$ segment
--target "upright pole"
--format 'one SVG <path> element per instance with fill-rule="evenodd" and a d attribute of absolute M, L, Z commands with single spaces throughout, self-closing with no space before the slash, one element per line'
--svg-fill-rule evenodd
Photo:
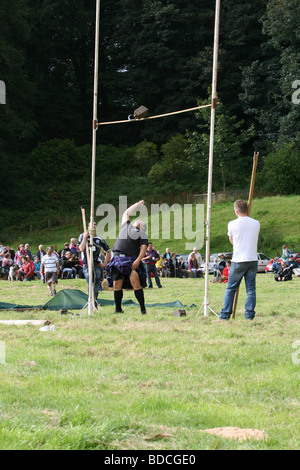
<path fill-rule="evenodd" d="M 100 18 L 100 0 L 96 0 L 96 12 L 95 35 L 95 47 L 94 70 L 94 83 L 93 106 L 93 123 L 92 152 L 92 160 L 91 183 L 91 207 L 90 212 L 89 251 L 89 257 L 90 261 L 89 266 L 89 289 L 88 310 L 88 314 L 91 315 L 95 307 L 93 299 L 93 233 L 94 215 L 95 193 L 95 172 L 96 150 L 96 141 L 98 126 L 98 117 L 97 113 L 98 101 L 98 79 L 99 57 L 99 40 Z"/>
<path fill-rule="evenodd" d="M 209 271 L 210 249 L 210 233 L 211 215 L 212 177 L 213 161 L 214 139 L 215 118 L 215 114 L 217 95 L 217 78 L 218 62 L 219 40 L 220 18 L 220 0 L 216 0 L 215 17 L 214 43 L 213 64 L 212 88 L 211 117 L 210 137 L 209 158 L 208 178 L 207 199 L 206 233 L 206 249 L 205 272 L 205 287 L 204 310 L 204 316 L 209 317 L 209 295 L 208 291 L 209 283 Z"/>

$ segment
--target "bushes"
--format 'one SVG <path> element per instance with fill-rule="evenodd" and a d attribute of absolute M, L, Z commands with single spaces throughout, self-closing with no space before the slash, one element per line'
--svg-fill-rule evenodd
<path fill-rule="evenodd" d="M 266 191 L 277 194 L 299 194 L 300 186 L 300 151 L 294 142 L 287 144 L 265 157 L 263 169 L 258 175 L 258 184 Z"/>

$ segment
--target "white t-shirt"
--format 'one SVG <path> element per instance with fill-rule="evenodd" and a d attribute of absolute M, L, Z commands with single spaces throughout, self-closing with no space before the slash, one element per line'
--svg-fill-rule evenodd
<path fill-rule="evenodd" d="M 257 261 L 257 251 L 258 239 L 260 228 L 260 223 L 256 220 L 250 217 L 246 216 L 244 217 L 240 217 L 228 223 L 228 236 L 232 237 L 233 243 L 233 253 L 232 262 L 240 262 Z"/>
<path fill-rule="evenodd" d="M 47 254 L 43 256 L 42 261 L 43 266 L 44 264 L 45 272 L 57 272 L 57 265 L 58 261 L 59 261 L 57 256 L 53 253 L 51 256 L 47 255 Z"/>

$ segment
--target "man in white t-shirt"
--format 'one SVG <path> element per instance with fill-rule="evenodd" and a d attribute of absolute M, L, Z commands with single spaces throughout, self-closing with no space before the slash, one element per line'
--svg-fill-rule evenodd
<path fill-rule="evenodd" d="M 47 284 L 49 291 L 49 295 L 56 295 L 56 286 L 58 282 L 58 276 L 60 271 L 59 260 L 52 247 L 48 247 L 46 254 L 42 257 L 40 269 L 40 274 L 44 276 L 44 279 Z"/>
<path fill-rule="evenodd" d="M 228 233 L 229 239 L 233 247 L 233 254 L 231 267 L 227 286 L 224 298 L 224 305 L 220 313 L 219 320 L 227 320 L 231 317 L 235 294 L 243 277 L 245 278 L 247 297 L 245 304 L 245 318 L 251 320 L 255 317 L 256 295 L 256 278 L 258 263 L 257 252 L 258 238 L 260 229 L 260 225 L 258 221 L 248 216 L 248 205 L 244 200 L 239 200 L 234 203 L 234 208 L 237 218 L 228 224 Z"/>

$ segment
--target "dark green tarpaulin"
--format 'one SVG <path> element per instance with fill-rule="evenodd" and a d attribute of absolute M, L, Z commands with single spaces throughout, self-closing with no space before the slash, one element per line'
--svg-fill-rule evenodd
<path fill-rule="evenodd" d="M 59 310 L 63 308 L 77 310 L 81 310 L 87 305 L 88 299 L 88 295 L 79 290 L 73 289 L 65 289 L 60 291 L 49 301 L 45 305 L 34 306 L 11 304 L 0 302 L 0 310 L 9 310 L 32 309 L 42 308 L 46 310 Z M 183 305 L 179 300 L 167 303 L 160 303 L 146 304 L 147 307 L 156 307 L 179 308 L 185 307 L 188 308 L 194 308 L 197 306 L 193 304 L 189 306 Z M 114 306 L 114 300 L 100 298 L 98 300 L 99 306 L 107 306 L 111 305 Z M 138 304 L 132 300 L 128 300 L 123 300 L 121 304 L 125 306 L 127 305 L 138 306 Z"/>

